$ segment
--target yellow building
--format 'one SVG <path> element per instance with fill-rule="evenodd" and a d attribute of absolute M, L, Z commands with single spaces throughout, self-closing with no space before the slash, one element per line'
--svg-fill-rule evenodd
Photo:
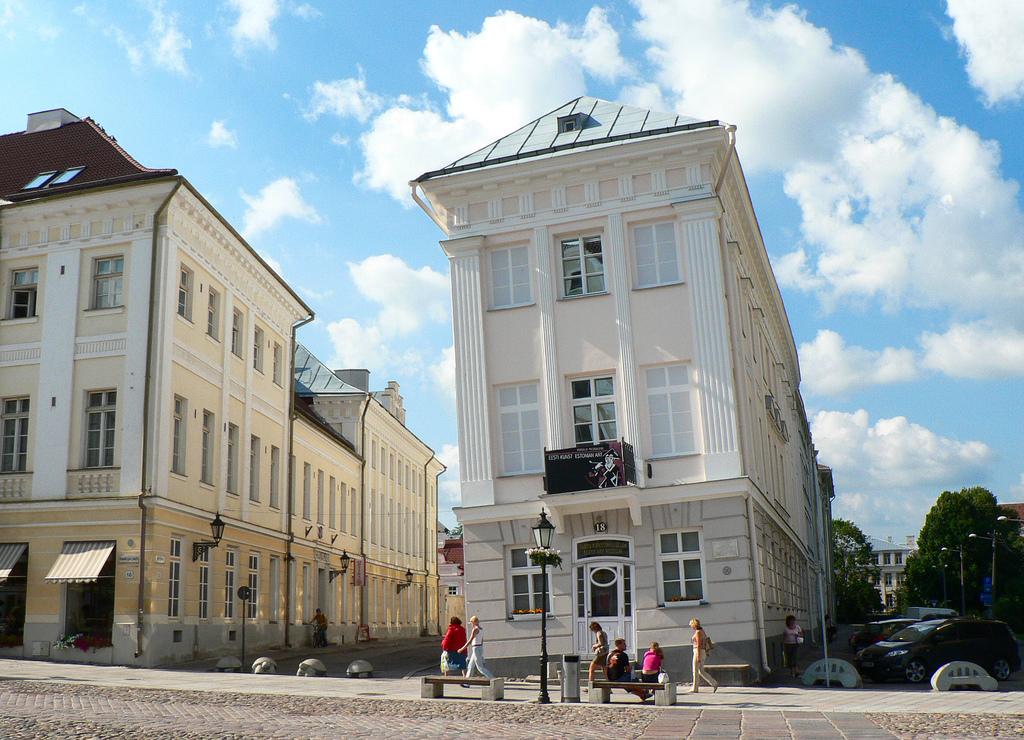
<path fill-rule="evenodd" d="M 330 426 L 307 400 L 295 401 L 293 364 L 296 328 L 312 319 L 312 311 L 177 171 L 144 169 L 94 122 L 59 110 L 30 114 L 26 131 L 0 137 L 0 285 L 4 298 L 0 323 L 0 655 L 136 665 L 155 665 L 238 650 L 242 629 L 251 648 L 308 642 L 313 608 L 330 614 L 334 640 L 356 638 L 365 588 L 353 586 L 354 575 L 379 567 L 361 537 L 379 511 L 363 504 L 366 462 L 352 436 Z M 399 558 L 381 561 L 378 577 L 394 579 L 399 571 L 436 594 L 436 566 Z M 437 626 L 423 611 L 406 607 L 380 621 L 389 633 L 399 635 Z M 422 469 L 433 477 L 422 495 L 435 495 L 440 463 Z M 343 552 L 350 555 L 351 571 L 337 578 Z M 434 537 L 434 516 L 423 519 L 423 537 Z"/>

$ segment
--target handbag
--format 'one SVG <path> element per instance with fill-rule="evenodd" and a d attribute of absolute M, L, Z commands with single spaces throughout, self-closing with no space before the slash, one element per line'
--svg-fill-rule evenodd
<path fill-rule="evenodd" d="M 798 635 L 796 639 L 798 645 L 804 643 L 804 638 L 802 635 Z"/>
<path fill-rule="evenodd" d="M 658 684 L 667 684 L 670 680 L 669 675 L 666 671 L 661 671 L 658 675 Z"/>
<path fill-rule="evenodd" d="M 450 669 L 448 656 L 448 652 L 443 650 L 441 654 L 440 661 L 440 665 L 442 673 L 448 672 Z"/>

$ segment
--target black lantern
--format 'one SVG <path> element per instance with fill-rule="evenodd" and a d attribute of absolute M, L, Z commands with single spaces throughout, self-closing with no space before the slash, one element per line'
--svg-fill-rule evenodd
<path fill-rule="evenodd" d="M 213 541 L 202 541 L 193 543 L 193 554 L 192 561 L 196 561 L 211 548 L 216 548 L 223 537 L 225 524 L 217 512 L 210 524 Z"/>
<path fill-rule="evenodd" d="M 351 559 L 344 549 L 339 561 L 341 565 L 340 570 L 329 570 L 329 582 L 332 582 L 338 575 L 343 575 L 347 572 Z"/>
<path fill-rule="evenodd" d="M 405 574 L 405 582 L 397 584 L 397 591 L 400 592 L 404 589 L 409 587 L 412 583 L 413 579 L 413 573 L 408 568 Z"/>
<path fill-rule="evenodd" d="M 544 510 L 542 509 L 539 519 L 532 529 L 535 541 L 538 547 L 546 549 L 551 547 L 552 538 L 555 528 L 548 519 Z"/>

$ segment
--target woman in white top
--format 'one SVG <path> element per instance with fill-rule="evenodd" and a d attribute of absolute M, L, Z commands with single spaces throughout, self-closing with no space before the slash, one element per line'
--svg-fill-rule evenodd
<path fill-rule="evenodd" d="M 471 628 L 468 637 L 467 642 L 463 649 L 470 648 L 469 658 L 465 674 L 466 678 L 473 676 L 475 670 L 488 679 L 493 679 L 494 675 L 485 664 L 483 644 L 482 627 L 480 626 L 478 617 L 475 615 L 470 618 Z"/>
<path fill-rule="evenodd" d="M 698 692 L 701 677 L 712 687 L 713 693 L 718 691 L 719 684 L 704 668 L 704 663 L 707 657 L 709 641 L 706 633 L 701 626 L 699 619 L 693 618 L 689 623 L 693 631 L 691 638 L 693 653 L 692 667 L 693 677 L 692 692 Z"/>

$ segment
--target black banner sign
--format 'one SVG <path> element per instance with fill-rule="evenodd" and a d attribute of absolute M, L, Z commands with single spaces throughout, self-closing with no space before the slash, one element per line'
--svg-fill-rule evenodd
<path fill-rule="evenodd" d="M 576 560 L 592 558 L 605 558 L 609 557 L 630 559 L 630 544 L 628 540 L 610 539 L 579 541 L 576 546 Z"/>
<path fill-rule="evenodd" d="M 545 491 L 550 494 L 620 487 L 635 483 L 635 469 L 633 449 L 627 442 L 614 441 L 598 444 L 545 452 Z"/>

